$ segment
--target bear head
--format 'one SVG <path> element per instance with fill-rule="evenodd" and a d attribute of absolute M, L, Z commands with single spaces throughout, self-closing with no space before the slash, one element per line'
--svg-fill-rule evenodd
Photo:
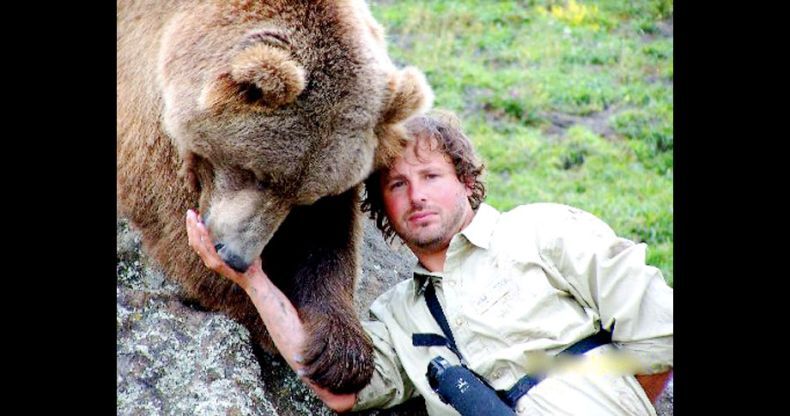
<path fill-rule="evenodd" d="M 236 270 L 245 270 L 260 253 L 294 205 L 312 204 L 324 196 L 341 194 L 362 181 L 376 165 L 387 163 L 405 139 L 399 126 L 407 117 L 428 107 L 433 96 L 423 74 L 413 67 L 397 69 L 387 55 L 382 30 L 363 1 L 291 1 L 218 1 L 201 4 L 202 11 L 177 14 L 166 24 L 158 58 L 158 81 L 162 94 L 162 126 L 182 158 L 182 173 L 188 185 L 199 194 L 199 208 L 223 259 Z"/>

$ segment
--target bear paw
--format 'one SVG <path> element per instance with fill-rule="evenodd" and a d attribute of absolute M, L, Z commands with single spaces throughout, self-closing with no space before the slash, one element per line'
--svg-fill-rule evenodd
<path fill-rule="evenodd" d="M 328 320 L 321 322 L 316 322 L 309 326 L 313 328 L 307 341 L 302 362 L 304 366 L 304 375 L 320 386 L 328 389 L 332 392 L 338 394 L 356 393 L 369 383 L 374 369 L 372 343 L 357 322 L 343 322 L 336 320 Z"/>

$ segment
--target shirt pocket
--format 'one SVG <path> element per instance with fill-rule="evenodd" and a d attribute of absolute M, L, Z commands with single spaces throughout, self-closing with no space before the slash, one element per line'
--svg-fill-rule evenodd
<path fill-rule="evenodd" d="M 507 309 L 507 305 L 518 291 L 509 279 L 500 279 L 492 284 L 489 288 L 482 291 L 477 297 L 474 305 L 477 312 L 483 316 L 494 315 L 498 315 Z"/>
<path fill-rule="evenodd" d="M 491 329 L 496 328 L 497 337 L 508 341 L 521 342 L 532 339 L 555 338 L 561 329 L 558 325 L 565 316 L 567 307 L 561 299 L 564 295 L 549 283 L 544 270 L 536 263 L 523 263 L 504 258 L 500 258 L 491 262 L 485 276 L 481 276 L 475 288 L 471 291 L 472 307 L 481 325 Z"/>
<path fill-rule="evenodd" d="M 523 302 L 530 302 L 534 300 L 534 291 L 530 291 L 529 284 L 524 280 L 533 276 L 526 276 L 522 267 L 510 259 L 505 257 L 492 258 L 487 267 L 474 277 L 478 284 L 474 289 L 471 298 L 474 304 L 474 310 L 483 317 L 489 319 L 499 319 L 519 313 L 518 308 L 525 306 Z"/>

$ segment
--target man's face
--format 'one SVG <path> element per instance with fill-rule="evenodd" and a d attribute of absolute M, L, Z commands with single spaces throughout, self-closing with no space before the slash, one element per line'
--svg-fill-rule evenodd
<path fill-rule="evenodd" d="M 453 164 L 448 157 L 439 150 L 428 149 L 428 142 L 414 140 L 407 145 L 402 156 L 397 159 L 386 174 L 382 175 L 381 181 L 383 200 L 388 219 L 396 232 L 412 250 L 433 251 L 446 248 L 453 235 L 460 231 L 471 221 L 473 214 L 468 198 L 473 191 L 457 178 Z M 414 151 L 418 148 L 419 157 Z"/>

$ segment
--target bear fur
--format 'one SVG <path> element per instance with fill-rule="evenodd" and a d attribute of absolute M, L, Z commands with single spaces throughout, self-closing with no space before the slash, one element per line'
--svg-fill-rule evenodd
<path fill-rule="evenodd" d="M 397 69 L 387 55 L 383 31 L 362 0 L 178 1 L 151 0 L 117 1 L 117 210 L 141 232 L 144 248 L 169 277 L 182 285 L 187 299 L 209 310 L 222 311 L 247 326 L 253 339 L 269 352 L 276 351 L 252 302 L 240 287 L 207 269 L 188 245 L 185 224 L 186 209 L 197 207 L 209 229 L 221 257 L 236 270 L 244 270 L 260 255 L 266 273 L 294 304 L 309 334 L 303 358 L 307 377 L 337 393 L 355 392 L 368 383 L 373 371 L 372 346 L 354 312 L 352 296 L 359 271 L 360 217 L 358 204 L 360 183 L 370 172 L 396 154 L 405 139 L 401 125 L 405 119 L 429 107 L 433 96 L 422 72 L 412 67 Z"/>

